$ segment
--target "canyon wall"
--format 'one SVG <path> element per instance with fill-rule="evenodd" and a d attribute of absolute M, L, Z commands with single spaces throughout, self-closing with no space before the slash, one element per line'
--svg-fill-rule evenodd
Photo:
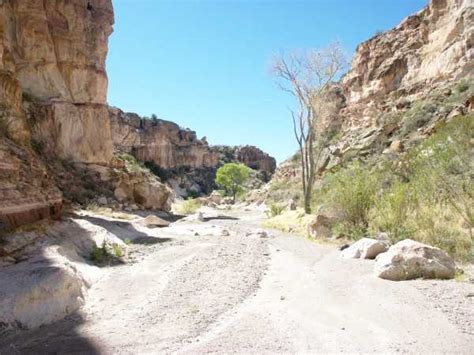
<path fill-rule="evenodd" d="M 117 108 L 110 107 L 109 111 L 114 147 L 117 152 L 129 154 L 148 166 L 174 189 L 180 196 L 199 195 L 210 192 L 217 187 L 214 181 L 217 168 L 222 165 L 229 162 L 240 162 L 259 172 L 262 179 L 268 182 L 276 167 L 276 160 L 254 146 L 233 147 L 225 146 L 209 146 L 205 138 L 198 139 L 195 132 L 188 129 L 180 128 L 176 123 L 156 118 L 144 118 L 134 113 L 126 113 Z"/>
<path fill-rule="evenodd" d="M 139 161 L 146 162 L 152 162 L 158 166 L 165 169 L 176 169 L 181 167 L 200 168 L 212 168 L 218 165 L 218 155 L 209 148 L 207 142 L 197 139 L 195 132 L 187 129 L 182 129 L 175 123 L 159 119 L 145 119 L 133 113 L 126 113 L 116 108 L 111 107 L 109 111 L 112 136 L 115 148 L 122 152 L 128 153 L 136 157 Z"/>
<path fill-rule="evenodd" d="M 432 0 L 426 7 L 417 13 L 408 17 L 393 29 L 377 35 L 358 46 L 350 70 L 343 78 L 342 85 L 347 106 L 341 113 L 345 128 L 377 125 L 377 117 L 383 113 L 401 108 L 399 101 L 414 100 L 430 94 L 435 88 L 447 86 L 461 79 L 472 78 L 474 70 L 474 6 L 471 0 Z"/>
<path fill-rule="evenodd" d="M 212 150 L 219 154 L 219 162 L 224 163 L 235 162 L 244 164 L 252 169 L 256 170 L 263 173 L 263 178 L 265 181 L 270 179 L 276 168 L 276 160 L 268 154 L 257 147 L 248 145 L 244 146 L 233 146 L 218 145 L 212 146 Z"/>
<path fill-rule="evenodd" d="M 108 36 L 112 33 L 113 15 L 111 0 L 73 0 L 67 1 L 45 0 L 5 0 L 0 2 L 0 149 L 1 155 L 0 178 L 0 222 L 8 226 L 14 226 L 45 217 L 59 215 L 61 203 L 61 194 L 34 147 L 39 148 L 47 156 L 89 163 L 107 164 L 112 157 L 113 149 L 106 104 L 107 80 L 105 65 Z"/>
<path fill-rule="evenodd" d="M 474 107 L 474 8 L 472 0 L 433 0 L 417 13 L 408 17 L 392 29 L 376 35 L 358 46 L 349 71 L 330 91 L 332 98 L 327 102 L 329 111 L 323 121 L 323 127 L 337 128 L 323 152 L 318 171 L 320 175 L 352 160 L 363 160 L 378 154 L 392 155 L 402 154 L 408 148 L 428 137 L 441 125 L 456 115 L 469 113 Z M 300 177 L 299 162 L 296 156 L 280 165 L 274 176 L 275 180 L 297 182 Z"/>

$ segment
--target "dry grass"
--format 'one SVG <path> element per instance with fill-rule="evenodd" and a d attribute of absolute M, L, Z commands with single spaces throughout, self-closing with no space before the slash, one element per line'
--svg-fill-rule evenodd
<path fill-rule="evenodd" d="M 107 207 L 103 207 L 93 203 L 87 205 L 86 210 L 107 217 L 124 220 L 133 220 L 137 218 L 137 216 L 132 214 L 126 214 L 128 213 L 114 211 L 113 209 Z"/>
<path fill-rule="evenodd" d="M 179 214 L 189 215 L 195 213 L 201 206 L 201 204 L 199 200 L 195 199 L 191 199 L 176 203 L 173 207 L 174 212 L 178 213 Z"/>
<path fill-rule="evenodd" d="M 299 209 L 294 211 L 285 211 L 278 215 L 271 217 L 267 219 L 262 223 L 264 228 L 272 228 L 280 230 L 284 232 L 291 232 L 303 236 L 307 236 L 307 229 L 309 223 L 313 217 L 312 215 L 308 215 L 304 213 L 303 209 Z"/>

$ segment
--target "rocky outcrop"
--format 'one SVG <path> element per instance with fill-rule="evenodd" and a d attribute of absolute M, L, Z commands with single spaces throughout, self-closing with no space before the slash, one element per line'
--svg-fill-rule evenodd
<path fill-rule="evenodd" d="M 17 0 L 19 1 L 3 1 L 1 7 L 1 68 L 8 77 L 9 84 L 5 87 L 3 96 L 9 96 L 8 105 L 15 116 L 14 123 L 8 128 L 8 136 L 15 138 L 27 131 L 25 125 L 17 122 L 25 119 L 25 112 L 35 122 L 36 140 L 50 142 L 51 152 L 61 157 L 77 161 L 106 164 L 112 158 L 112 143 L 106 106 L 107 88 L 107 75 L 105 69 L 108 38 L 112 31 L 113 17 L 111 0 L 39 1 Z"/>
<path fill-rule="evenodd" d="M 378 277 L 394 281 L 409 280 L 418 278 L 431 279 L 449 279 L 455 277 L 455 264 L 453 259 L 445 252 L 437 248 L 408 239 L 406 239 L 392 246 L 388 251 L 377 256 L 375 267 L 375 272 Z"/>
<path fill-rule="evenodd" d="M 62 207 L 62 196 L 60 191 L 55 184 L 44 165 L 35 155 L 31 150 L 24 146 L 19 145 L 8 139 L 0 137 L 0 232 L 26 223 L 30 223 L 43 218 L 54 217 L 59 217 Z"/>
<path fill-rule="evenodd" d="M 218 155 L 209 149 L 206 141 L 197 139 L 195 132 L 188 129 L 182 129 L 175 123 L 159 119 L 145 119 L 133 113 L 126 113 L 116 108 L 110 107 L 109 112 L 110 122 L 112 130 L 112 134 L 114 145 L 117 150 L 128 153 L 136 157 L 139 161 L 146 162 L 152 162 L 156 165 L 164 169 L 175 169 L 183 167 L 196 168 L 209 168 L 218 166 Z"/>
<path fill-rule="evenodd" d="M 236 162 L 244 164 L 252 169 L 262 172 L 265 176 L 263 178 L 267 180 L 272 176 L 276 169 L 276 160 L 268 154 L 264 152 L 260 149 L 254 146 L 229 146 L 218 145 L 212 146 L 212 150 L 219 154 L 219 161 L 223 164 L 231 162 Z"/>
<path fill-rule="evenodd" d="M 266 172 L 270 176 L 273 174 L 276 168 L 276 160 L 260 149 L 254 146 L 242 146 L 236 148 L 235 155 L 236 160 L 255 170 Z"/>
<path fill-rule="evenodd" d="M 0 145 L 2 160 L 0 186 L 0 221 L 8 228 L 46 217 L 58 216 L 61 206 L 61 195 L 38 153 L 49 159 L 59 158 L 88 163 L 107 164 L 112 157 L 113 149 L 106 102 L 107 90 L 107 78 L 105 67 L 108 37 L 112 31 L 113 17 L 111 0 L 32 1 L 28 0 L 5 0 L 0 3 Z"/>
<path fill-rule="evenodd" d="M 449 1 L 443 0 L 432 0 L 429 5 L 416 14 L 408 17 L 392 30 L 379 34 L 358 46 L 350 71 L 341 81 L 347 105 L 343 113 L 344 127 L 372 126 L 376 124 L 379 114 L 395 108 L 390 106 L 390 101 L 395 101 L 402 97 L 406 99 L 412 96 L 423 96 L 439 86 L 444 86 L 448 82 L 471 76 L 474 70 L 474 8 L 470 0 Z"/>
<path fill-rule="evenodd" d="M 314 216 L 314 218 L 309 222 L 307 230 L 308 235 L 312 238 L 318 239 L 327 238 L 331 237 L 331 229 L 336 219 L 328 216 L 324 214 L 319 213 Z"/>
<path fill-rule="evenodd" d="M 152 171 L 165 181 L 181 196 L 198 195 L 209 192 L 216 187 L 214 182 L 216 169 L 221 165 L 230 162 L 240 162 L 259 172 L 261 180 L 268 181 L 276 167 L 276 160 L 256 147 L 250 146 L 233 147 L 227 146 L 209 146 L 206 139 L 198 139 L 195 132 L 188 129 L 181 128 L 175 123 L 156 118 L 144 118 L 134 113 L 126 113 L 117 108 L 109 107 L 109 114 L 113 140 L 116 151 L 129 154 L 152 169 Z"/>

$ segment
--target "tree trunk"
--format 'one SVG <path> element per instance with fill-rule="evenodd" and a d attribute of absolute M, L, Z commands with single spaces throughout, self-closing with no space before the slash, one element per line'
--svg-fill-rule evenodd
<path fill-rule="evenodd" d="M 312 183 L 310 183 L 306 185 L 306 188 L 304 192 L 304 210 L 306 214 L 311 214 L 311 201 L 312 187 Z"/>

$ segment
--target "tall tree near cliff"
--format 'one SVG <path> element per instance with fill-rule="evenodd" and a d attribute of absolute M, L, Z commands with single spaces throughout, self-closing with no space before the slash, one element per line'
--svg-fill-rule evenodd
<path fill-rule="evenodd" d="M 323 49 L 315 49 L 304 51 L 297 51 L 277 56 L 273 59 L 271 70 L 276 77 L 278 86 L 284 91 L 289 93 L 295 97 L 297 102 L 297 108 L 291 111 L 295 138 L 298 142 L 301 159 L 304 208 L 306 213 L 311 213 L 311 196 L 317 170 L 324 145 L 324 133 L 321 127 L 321 122 L 328 110 L 329 101 L 328 96 L 330 87 L 335 79 L 341 74 L 346 65 L 345 56 L 339 44 L 335 43 Z"/>

